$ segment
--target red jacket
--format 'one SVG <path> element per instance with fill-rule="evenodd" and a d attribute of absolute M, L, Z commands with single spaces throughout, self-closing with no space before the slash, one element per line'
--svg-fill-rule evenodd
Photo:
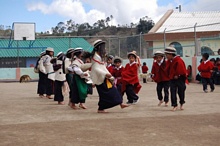
<path fill-rule="evenodd" d="M 205 64 L 204 60 L 198 67 L 198 71 L 201 72 L 201 77 L 206 78 L 211 78 L 212 73 L 211 70 L 213 70 L 214 66 L 213 63 L 208 60 Z"/>
<path fill-rule="evenodd" d="M 153 74 L 153 77 L 152 77 L 154 81 L 158 83 L 164 81 L 169 81 L 169 77 L 167 68 L 166 67 L 166 61 L 164 60 L 160 66 L 157 62 L 154 62 L 153 64 L 151 73 Z"/>
<path fill-rule="evenodd" d="M 106 67 L 111 74 L 112 74 L 114 67 L 111 65 L 109 65 Z"/>
<path fill-rule="evenodd" d="M 170 80 L 174 79 L 175 76 L 180 77 L 186 78 L 187 76 L 187 72 L 186 67 L 184 61 L 179 57 L 181 56 L 175 56 L 173 60 L 170 60 L 166 63 L 168 64 L 167 66 L 169 71 L 167 72 L 169 72 L 169 76 Z"/>
<path fill-rule="evenodd" d="M 126 64 L 126 65 L 123 71 L 122 72 L 122 92 L 124 92 L 126 88 L 127 83 L 128 84 L 130 84 L 134 85 L 134 89 L 135 93 L 138 93 L 140 91 L 141 87 L 140 82 L 139 84 L 138 73 L 138 67 L 137 63 L 134 63 L 130 65 L 130 63 Z"/>
<path fill-rule="evenodd" d="M 142 73 L 147 73 L 148 72 L 148 68 L 145 64 L 143 67 L 142 65 Z"/>
<path fill-rule="evenodd" d="M 124 67 L 122 66 L 119 68 L 115 67 L 114 69 L 113 67 L 112 76 L 114 76 L 115 79 L 117 79 L 116 85 L 117 83 L 117 85 L 122 83 L 122 74 L 121 76 L 123 69 L 124 71 Z"/>

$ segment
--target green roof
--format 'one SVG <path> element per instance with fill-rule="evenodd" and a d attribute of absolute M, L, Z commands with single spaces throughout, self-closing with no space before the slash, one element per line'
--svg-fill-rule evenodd
<path fill-rule="evenodd" d="M 9 39 L 0 39 L 0 57 L 17 57 L 18 52 L 19 53 L 19 57 L 38 57 L 42 51 L 44 51 L 47 47 L 51 47 L 54 48 L 54 52 L 55 56 L 58 52 L 65 52 L 68 50 L 66 49 L 80 47 L 87 51 L 91 52 L 93 48 L 84 38 L 47 38 L 43 39 L 37 39 L 34 41 L 13 41 L 13 39 L 9 48 Z"/>

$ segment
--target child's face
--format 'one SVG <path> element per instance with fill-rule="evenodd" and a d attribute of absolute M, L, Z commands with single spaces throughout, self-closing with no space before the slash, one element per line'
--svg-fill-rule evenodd
<path fill-rule="evenodd" d="M 132 55 L 130 55 L 129 58 L 128 58 L 130 63 L 133 63 L 135 61 L 135 57 Z"/>
<path fill-rule="evenodd" d="M 112 64 L 112 59 L 108 58 L 107 63 L 108 64 Z"/>
<path fill-rule="evenodd" d="M 119 62 L 115 63 L 116 68 L 117 67 L 120 67 L 121 66 L 121 62 Z"/>
<path fill-rule="evenodd" d="M 166 53 L 166 57 L 168 60 L 172 60 L 173 59 L 173 55 L 171 54 Z"/>
<path fill-rule="evenodd" d="M 54 52 L 50 51 L 49 54 L 50 56 L 54 56 Z"/>
<path fill-rule="evenodd" d="M 158 63 L 162 61 L 161 60 L 164 58 L 161 56 L 156 56 L 155 58 Z"/>

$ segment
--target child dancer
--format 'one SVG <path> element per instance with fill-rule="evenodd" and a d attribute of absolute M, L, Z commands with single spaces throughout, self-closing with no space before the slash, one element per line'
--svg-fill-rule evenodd
<path fill-rule="evenodd" d="M 104 62 L 105 53 L 105 42 L 101 40 L 98 40 L 94 42 L 94 48 L 92 53 L 93 55 L 92 61 L 91 78 L 93 82 L 96 86 L 99 96 L 99 101 L 98 105 L 99 107 L 97 112 L 100 113 L 106 113 L 106 109 L 111 108 L 115 106 L 120 105 L 122 109 L 123 108 L 128 107 L 128 105 L 122 103 L 122 98 L 118 91 L 117 90 L 112 84 L 114 78 L 107 69 Z"/>
<path fill-rule="evenodd" d="M 64 58 L 62 57 L 66 56 L 61 52 L 60 52 L 57 54 L 57 58 L 55 66 L 54 64 L 55 78 L 55 84 L 54 97 L 54 101 L 57 101 L 59 105 L 64 105 L 64 97 L 62 91 L 62 85 L 63 87 L 65 80 L 66 82 L 66 76 L 63 71 L 62 64 L 63 66 L 63 60 Z"/>
<path fill-rule="evenodd" d="M 80 59 L 82 59 L 83 51 L 83 49 L 81 48 L 75 48 L 73 52 L 74 54 L 75 59 L 72 63 L 70 67 L 69 68 L 68 67 L 69 71 L 74 72 L 72 83 L 71 100 L 72 105 L 70 106 L 74 109 L 78 109 L 79 108 L 75 105 L 79 103 L 79 107 L 83 109 L 87 109 L 86 105 L 85 107 L 85 102 L 87 95 L 88 86 L 86 82 L 85 81 L 85 77 L 89 75 L 87 73 L 82 71 L 80 67 L 85 63 Z"/>
<path fill-rule="evenodd" d="M 168 61 L 169 73 L 168 71 L 170 82 L 171 99 L 171 103 L 173 107 L 172 111 L 176 111 L 178 107 L 177 100 L 177 95 L 175 94 L 178 94 L 180 99 L 180 109 L 183 110 L 183 105 L 185 102 L 185 93 L 186 87 L 185 83 L 187 78 L 187 74 L 186 67 L 184 61 L 180 58 L 181 57 L 176 55 L 176 49 L 172 47 L 167 47 L 165 50 L 166 58 L 167 56 Z"/>
<path fill-rule="evenodd" d="M 164 53 L 160 51 L 156 51 L 154 55 L 154 58 L 155 60 L 153 64 L 151 74 L 152 72 L 152 78 L 157 84 L 156 91 L 157 89 L 157 94 L 159 102 L 158 106 L 160 106 L 163 102 L 162 88 L 163 90 L 164 88 L 164 98 L 165 106 L 168 106 L 169 98 L 169 79 L 168 72 L 166 68 L 166 62 L 164 57 Z"/>
<path fill-rule="evenodd" d="M 125 92 L 127 96 L 128 101 L 127 104 L 136 104 L 138 102 L 139 98 L 137 94 L 141 88 L 141 86 L 139 82 L 138 75 L 138 69 L 140 64 L 136 62 L 138 58 L 135 51 L 131 52 L 129 52 L 127 56 L 128 56 L 129 62 L 125 67 L 122 73 L 122 95 Z M 139 60 L 138 62 L 140 62 Z"/>
<path fill-rule="evenodd" d="M 51 60 L 54 55 L 54 49 L 49 47 L 46 50 L 46 54 L 43 58 L 42 56 L 43 63 L 43 67 L 44 66 L 46 71 L 45 73 L 47 74 L 46 87 L 46 96 L 48 99 L 52 99 L 51 95 L 54 94 L 54 86 L 55 74 L 53 68 L 53 63 L 52 65 Z"/>
<path fill-rule="evenodd" d="M 124 69 L 125 68 L 121 65 L 122 63 L 122 59 L 118 57 L 115 57 L 113 61 L 115 67 L 113 68 L 112 75 L 115 79 L 115 84 L 120 94 L 121 93 L 122 79 L 122 75 L 121 77 L 122 72 Z"/>
<path fill-rule="evenodd" d="M 203 91 L 206 93 L 208 92 L 207 88 L 207 84 L 209 83 L 211 90 L 211 92 L 213 92 L 215 88 L 212 80 L 211 79 L 212 74 L 214 66 L 213 63 L 212 63 L 208 60 L 209 56 L 209 54 L 208 53 L 204 53 L 202 56 L 202 58 L 203 62 L 198 66 L 198 69 L 201 74 L 203 87 Z"/>

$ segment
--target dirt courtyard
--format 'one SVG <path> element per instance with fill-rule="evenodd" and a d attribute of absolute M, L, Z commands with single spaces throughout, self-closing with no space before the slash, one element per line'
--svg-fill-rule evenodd
<path fill-rule="evenodd" d="M 142 84 L 142 89 L 139 94 L 140 100 L 137 105 L 133 105 L 125 109 L 120 109 L 119 106 L 108 110 L 108 114 L 100 114 L 96 113 L 98 100 L 96 89 L 94 89 L 94 94 L 88 97 L 86 102 L 87 110 L 74 110 L 67 106 L 68 98 L 65 98 L 66 105 L 59 105 L 51 99 L 41 98 L 36 94 L 37 82 L 23 83 L 14 82 L 10 83 L 0 83 L 0 146 L 89 146 L 172 146 L 176 145 L 181 146 L 220 146 L 220 86 L 216 86 L 214 93 L 206 93 L 202 92 L 202 84 L 193 84 L 187 85 L 185 110 L 181 111 L 171 112 L 171 107 L 157 106 L 158 102 L 156 94 L 156 84 L 152 83 Z M 126 96 L 124 96 L 124 102 L 126 102 Z"/>

